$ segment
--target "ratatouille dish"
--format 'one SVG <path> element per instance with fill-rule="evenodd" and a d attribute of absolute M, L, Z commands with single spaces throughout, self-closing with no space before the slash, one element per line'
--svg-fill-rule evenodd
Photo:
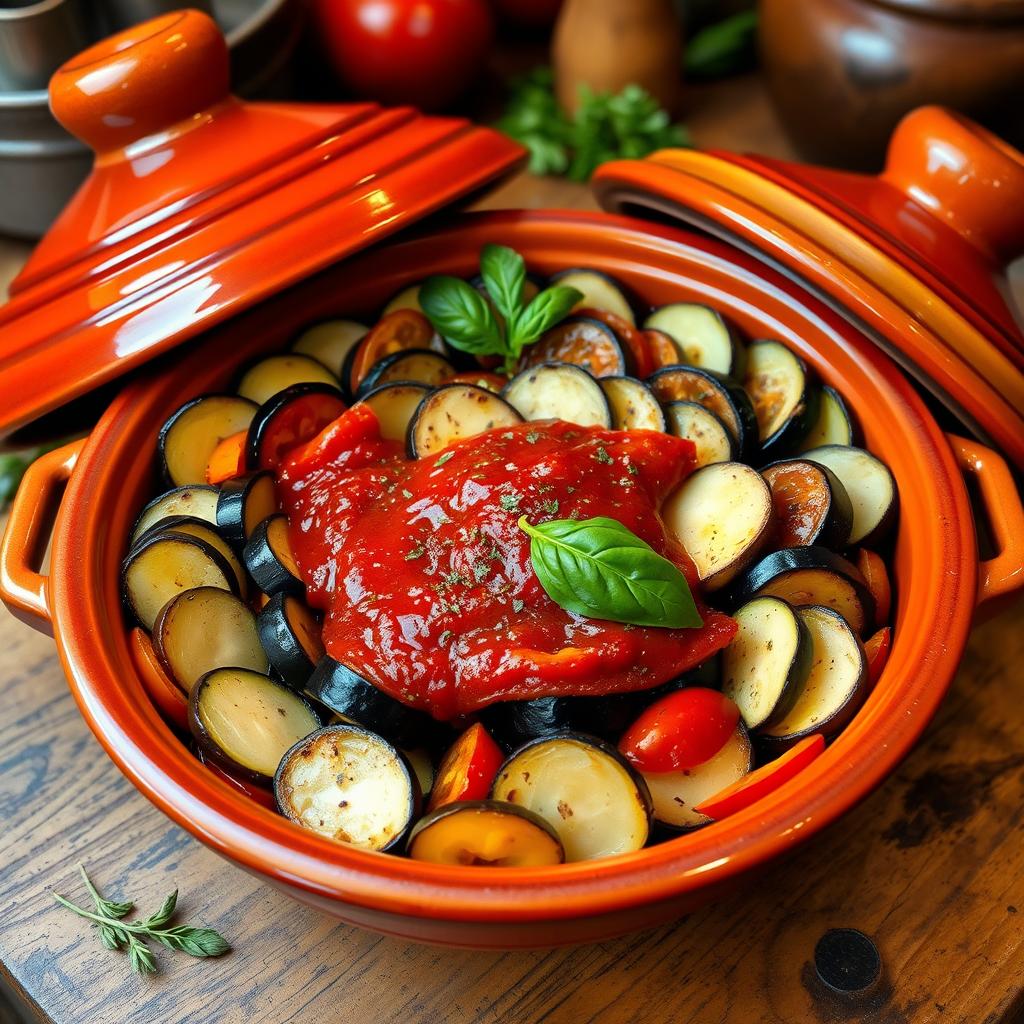
<path fill-rule="evenodd" d="M 899 499 L 888 467 L 858 444 L 857 426 L 843 398 L 779 341 L 744 339 L 709 306 L 680 301 L 640 314 L 643 302 L 604 274 L 578 267 L 540 281 L 511 248 L 489 244 L 473 281 L 434 276 L 394 297 L 371 326 L 342 319 L 312 325 L 282 351 L 242 370 L 235 393 L 197 396 L 167 419 L 157 443 L 166 490 L 142 508 L 127 544 L 121 573 L 132 651 L 151 698 L 212 773 L 300 826 L 355 846 L 448 865 L 535 866 L 624 854 L 736 813 L 800 773 L 852 719 L 884 666 L 891 640 L 888 547 Z"/>

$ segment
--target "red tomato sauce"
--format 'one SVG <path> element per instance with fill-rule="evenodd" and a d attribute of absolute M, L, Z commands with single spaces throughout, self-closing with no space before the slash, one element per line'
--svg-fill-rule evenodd
<path fill-rule="evenodd" d="M 666 536 L 658 512 L 662 500 L 693 467 L 691 442 L 656 432 L 621 432 L 548 421 L 495 430 L 456 443 L 439 456 L 409 461 L 397 443 L 381 440 L 373 411 L 357 405 L 285 461 L 278 476 L 281 495 L 290 522 L 292 543 L 308 589 L 308 602 L 325 611 L 324 640 L 327 652 L 395 698 L 446 720 L 498 701 L 560 695 L 599 695 L 652 688 L 691 668 L 728 643 L 735 631 L 733 620 L 697 601 L 705 623 L 698 629 L 648 628 L 579 617 L 562 609 L 547 596 L 532 569 L 529 539 L 516 524 L 522 514 L 533 524 L 555 518 L 613 516 L 682 569 L 696 595 L 696 572 L 682 548 Z"/>

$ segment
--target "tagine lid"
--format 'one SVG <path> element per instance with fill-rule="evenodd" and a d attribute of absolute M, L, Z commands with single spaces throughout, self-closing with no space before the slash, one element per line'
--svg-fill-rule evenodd
<path fill-rule="evenodd" d="M 1018 466 L 1024 466 L 1024 333 L 1014 311 L 1006 267 L 1024 252 L 1024 156 L 968 120 L 940 108 L 928 107 L 909 113 L 893 133 L 884 172 L 873 177 L 752 156 L 691 150 L 664 150 L 644 160 L 611 162 L 598 169 L 593 182 L 597 196 L 606 209 L 672 218 L 726 239 L 793 276 L 829 302 L 889 353 L 968 429 L 1004 450 Z"/>
<path fill-rule="evenodd" d="M 524 149 L 500 133 L 459 118 L 425 116 L 410 108 L 385 109 L 370 103 L 327 105 L 242 102 L 230 94 L 228 48 L 216 22 L 197 10 L 168 13 L 103 41 L 64 64 L 50 80 L 50 104 L 56 119 L 95 151 L 94 169 L 11 285 L 11 301 L 0 310 L 0 370 L 5 398 L 0 407 L 1 437 L 87 394 L 243 309 L 506 175 L 524 160 Z"/>

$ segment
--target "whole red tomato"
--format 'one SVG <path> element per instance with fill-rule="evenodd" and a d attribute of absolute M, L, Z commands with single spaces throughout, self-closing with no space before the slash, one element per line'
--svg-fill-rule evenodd
<path fill-rule="evenodd" d="M 388 105 L 411 104 L 426 110 L 443 109 L 458 97 L 482 70 L 494 31 L 487 0 L 314 0 L 314 14 L 321 39 L 337 74 L 358 94 Z"/>

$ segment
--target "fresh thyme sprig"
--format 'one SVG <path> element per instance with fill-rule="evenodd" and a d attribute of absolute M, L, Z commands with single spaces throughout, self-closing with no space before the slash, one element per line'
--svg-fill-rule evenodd
<path fill-rule="evenodd" d="M 176 910 L 177 890 L 171 893 L 157 911 L 141 921 L 127 922 L 123 920 L 134 908 L 134 901 L 117 902 L 104 899 L 89 878 L 81 863 L 79 867 L 85 886 L 95 905 L 95 912 L 88 911 L 54 891 L 53 896 L 59 904 L 97 925 L 102 944 L 108 949 L 119 950 L 127 948 L 132 969 L 139 973 L 152 973 L 158 970 L 154 954 L 143 940 L 153 940 L 171 950 L 202 958 L 218 956 L 229 950 L 228 942 L 215 930 L 181 925 L 166 927 Z"/>

